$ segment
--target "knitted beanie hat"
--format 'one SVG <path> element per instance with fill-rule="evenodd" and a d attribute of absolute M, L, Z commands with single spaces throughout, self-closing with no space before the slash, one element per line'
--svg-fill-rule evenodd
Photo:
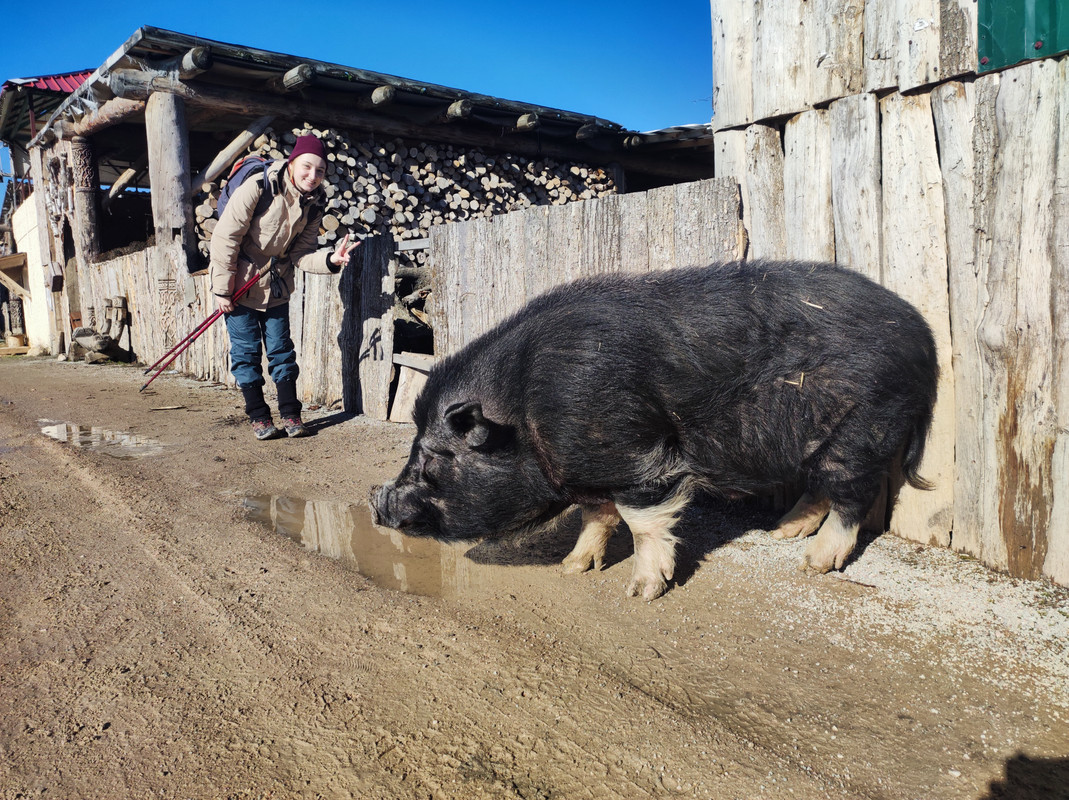
<path fill-rule="evenodd" d="M 296 142 L 288 158 L 288 162 L 292 163 L 299 155 L 309 153 L 317 156 L 325 161 L 326 157 L 324 146 L 320 139 L 313 134 L 306 134 L 297 138 Z"/>

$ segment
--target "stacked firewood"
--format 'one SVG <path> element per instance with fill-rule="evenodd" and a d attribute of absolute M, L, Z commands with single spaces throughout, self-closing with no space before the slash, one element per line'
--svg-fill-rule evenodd
<path fill-rule="evenodd" d="M 326 245 L 349 234 L 359 239 L 371 234 L 389 232 L 396 240 L 423 239 L 434 225 L 503 213 L 536 205 L 558 205 L 617 192 L 611 173 L 602 168 L 544 158 L 534 159 L 510 155 L 488 154 L 477 148 L 407 142 L 401 139 L 354 138 L 337 129 L 319 130 L 307 124 L 279 133 L 269 128 L 251 144 L 248 152 L 274 159 L 285 158 L 298 136 L 311 131 L 323 140 L 328 160 L 325 187 L 328 205 L 319 230 L 319 244 Z M 216 224 L 215 209 L 221 187 L 225 184 L 225 177 L 197 188 L 196 215 L 200 251 L 207 256 L 210 238 Z M 416 264 L 422 264 L 426 256 L 423 250 L 406 251 Z"/>

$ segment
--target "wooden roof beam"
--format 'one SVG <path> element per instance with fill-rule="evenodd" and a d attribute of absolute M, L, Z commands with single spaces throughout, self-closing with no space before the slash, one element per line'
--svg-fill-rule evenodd
<path fill-rule="evenodd" d="M 195 46 L 183 54 L 159 63 L 152 63 L 154 69 L 172 74 L 181 80 L 187 80 L 195 77 L 209 70 L 215 62 L 210 48 L 202 46 Z"/>
<path fill-rule="evenodd" d="M 388 85 L 377 86 L 370 94 L 359 98 L 354 104 L 354 107 L 361 109 L 375 109 L 392 104 L 395 100 L 397 91 L 395 87 Z"/>
<path fill-rule="evenodd" d="M 594 163 L 619 162 L 626 168 L 680 180 L 694 180 L 693 170 L 666 163 L 664 159 L 646 159 L 617 151 L 601 153 L 574 143 L 570 145 L 544 138 L 505 137 L 454 125 L 422 124 L 346 107 L 208 84 L 189 85 L 155 73 L 132 70 L 113 70 L 106 79 L 115 95 L 131 99 L 146 99 L 155 92 L 168 92 L 183 97 L 189 106 L 211 108 L 218 112 L 233 113 L 251 116 L 273 115 L 283 119 L 303 119 L 324 125 L 370 131 L 382 134 L 476 147 L 508 150 L 518 155 L 559 158 Z"/>
<path fill-rule="evenodd" d="M 302 63 L 280 75 L 268 80 L 266 85 L 269 91 L 285 94 L 292 93 L 308 87 L 314 84 L 316 79 L 316 73 L 314 67 L 307 63 Z"/>

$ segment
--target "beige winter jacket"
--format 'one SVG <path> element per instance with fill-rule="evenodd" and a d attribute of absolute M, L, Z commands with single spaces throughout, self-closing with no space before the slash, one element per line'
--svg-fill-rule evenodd
<path fill-rule="evenodd" d="M 210 249 L 210 277 L 212 293 L 228 298 L 268 263 L 271 257 L 279 257 L 276 267 L 284 286 L 283 297 L 272 297 L 270 271 L 236 302 L 246 307 L 262 310 L 286 303 L 294 289 L 294 266 L 311 273 L 337 273 L 341 269 L 329 260 L 332 248 L 317 249 L 317 239 L 324 206 L 322 186 L 307 198 L 301 196 L 286 172 L 286 162 L 281 160 L 268 166 L 266 177 L 273 185 L 273 197 L 267 209 L 258 217 L 254 213 L 262 191 L 261 175 L 251 176 L 234 191 L 212 235 Z"/>

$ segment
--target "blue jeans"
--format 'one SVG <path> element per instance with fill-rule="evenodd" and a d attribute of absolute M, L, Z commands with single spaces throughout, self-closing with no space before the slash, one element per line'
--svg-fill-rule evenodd
<path fill-rule="evenodd" d="M 296 381 L 299 371 L 295 348 L 290 336 L 289 307 L 288 303 L 260 311 L 237 305 L 234 311 L 224 316 L 230 340 L 231 370 L 239 387 L 263 386 L 265 382 L 262 370 L 263 344 L 266 348 L 270 376 L 276 384 L 283 381 Z"/>

